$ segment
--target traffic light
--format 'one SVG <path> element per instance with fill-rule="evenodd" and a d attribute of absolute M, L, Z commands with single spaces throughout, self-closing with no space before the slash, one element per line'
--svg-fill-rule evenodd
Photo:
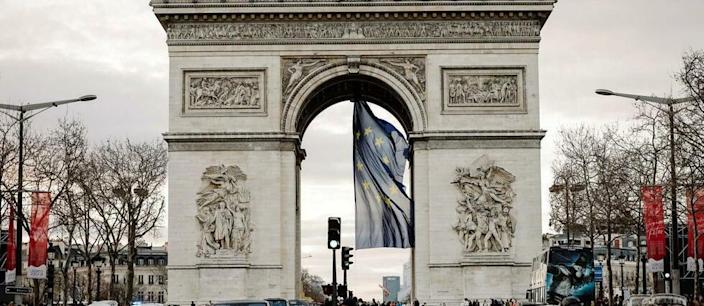
<path fill-rule="evenodd" d="M 353 262 L 349 260 L 354 256 L 350 252 L 355 249 L 354 248 L 348 247 L 342 247 L 342 256 L 341 254 L 342 260 L 342 269 L 345 270 L 349 270 L 349 266 L 354 263 Z"/>
<path fill-rule="evenodd" d="M 347 286 L 340 284 L 337 288 L 337 296 L 342 298 L 345 299 L 347 298 Z"/>
<path fill-rule="evenodd" d="M 332 295 L 333 291 L 333 288 L 332 284 L 328 284 L 326 285 L 322 285 L 323 293 L 326 295 Z"/>
<path fill-rule="evenodd" d="M 337 217 L 328 217 L 328 249 L 340 249 L 340 238 L 341 218 Z"/>

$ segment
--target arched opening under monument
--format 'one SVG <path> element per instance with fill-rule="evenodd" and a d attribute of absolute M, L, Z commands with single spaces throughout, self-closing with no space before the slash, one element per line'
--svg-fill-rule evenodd
<path fill-rule="evenodd" d="M 300 195 L 300 244 L 301 268 L 311 274 L 321 276 L 327 284 L 332 280 L 331 252 L 326 246 L 327 218 L 333 216 L 342 217 L 342 229 L 341 238 L 343 246 L 355 247 L 355 204 L 352 154 L 353 136 L 352 120 L 354 104 L 351 100 L 360 99 L 368 102 L 376 116 L 389 122 L 405 135 L 412 129 L 412 118 L 402 99 L 390 86 L 375 78 L 363 75 L 345 75 L 330 79 L 313 90 L 304 103 L 297 121 L 297 129 L 302 137 L 301 147 L 306 150 L 306 158 L 301 164 Z M 378 301 L 383 299 L 380 285 L 384 276 L 399 276 L 401 289 L 401 294 L 410 295 L 411 249 L 384 249 L 353 250 L 352 266 L 348 272 L 348 287 L 357 296 L 367 300 L 374 298 Z M 411 191 L 410 163 L 407 163 L 404 181 L 407 192 Z M 338 250 L 338 268 L 337 281 L 342 284 L 343 278 Z"/>

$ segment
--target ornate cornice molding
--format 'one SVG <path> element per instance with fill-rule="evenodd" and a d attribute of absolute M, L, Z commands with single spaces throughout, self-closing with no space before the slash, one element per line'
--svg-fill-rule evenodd
<path fill-rule="evenodd" d="M 401 22 L 385 21 L 366 21 L 358 22 L 348 21 L 326 22 L 246 22 L 211 23 L 170 23 L 166 27 L 168 45 L 212 45 L 275 44 L 328 44 L 353 43 L 357 44 L 382 43 L 404 43 L 441 42 L 452 43 L 488 41 L 496 41 L 539 42 L 541 23 L 537 20 L 450 20 L 448 21 L 405 21 Z"/>
<path fill-rule="evenodd" d="M 156 9 L 161 8 L 216 8 L 239 7 L 293 7 L 297 6 L 312 7 L 318 6 L 333 7 L 378 6 L 446 6 L 525 6 L 553 6 L 557 1 L 555 0 L 461 0 L 450 1 L 444 0 L 426 0 L 422 1 L 414 0 L 396 0 L 392 1 L 384 0 L 351 0 L 341 1 L 319 0 L 209 0 L 151 0 L 150 5 Z"/>

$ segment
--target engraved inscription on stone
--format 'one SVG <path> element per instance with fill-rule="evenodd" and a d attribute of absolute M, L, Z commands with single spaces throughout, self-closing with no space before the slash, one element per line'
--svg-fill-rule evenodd
<path fill-rule="evenodd" d="M 525 112 L 523 68 L 492 68 L 488 69 L 460 68 L 445 68 L 443 72 L 443 113 L 519 112 Z"/>
<path fill-rule="evenodd" d="M 235 113 L 259 113 L 265 111 L 264 71 L 240 71 L 186 72 L 184 88 L 184 113 L 190 113 L 226 112 Z"/>
<path fill-rule="evenodd" d="M 459 41 L 492 38 L 538 38 L 540 33 L 540 23 L 536 20 L 476 20 L 474 21 L 419 21 L 385 22 L 372 21 L 368 22 L 271 22 L 249 23 L 177 23 L 169 25 L 167 32 L 168 41 L 172 44 L 189 41 L 202 41 L 207 44 L 216 41 L 237 44 L 246 44 L 250 43 L 285 44 L 296 43 L 300 41 L 311 41 L 340 40 L 364 43 L 386 43 L 391 39 L 403 42 L 414 42 L 418 40 L 428 40 Z"/>
<path fill-rule="evenodd" d="M 456 185 L 461 196 L 456 209 L 458 217 L 453 229 L 457 234 L 466 254 L 479 253 L 507 253 L 512 246 L 512 242 L 516 228 L 516 220 L 512 215 L 512 211 L 515 194 L 512 188 L 512 184 L 515 180 L 514 175 L 502 168 L 495 165 L 495 162 L 483 154 L 468 168 L 456 168 L 456 179 L 451 183 Z"/>
<path fill-rule="evenodd" d="M 245 185 L 247 177 L 238 166 L 220 166 L 207 167 L 201 178 L 203 185 L 197 196 L 197 213 L 195 218 L 200 228 L 200 238 L 197 244 L 197 257 L 228 258 L 241 257 L 251 253 L 252 234 L 254 229 L 250 219 L 250 194 Z"/>

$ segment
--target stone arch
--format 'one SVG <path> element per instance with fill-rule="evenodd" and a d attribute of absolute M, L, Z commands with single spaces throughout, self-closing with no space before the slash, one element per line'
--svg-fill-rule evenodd
<path fill-rule="evenodd" d="M 295 133 L 302 135 L 308 125 L 317 114 L 332 104 L 349 99 L 355 98 L 353 94 L 355 90 L 363 91 L 361 98 L 380 105 L 397 117 L 407 132 L 424 130 L 426 126 L 426 116 L 423 102 L 419 94 L 413 91 L 408 82 L 393 74 L 371 65 L 361 64 L 356 69 L 346 64 L 339 64 L 326 66 L 315 71 L 309 76 L 302 79 L 285 99 L 281 124 L 282 129 L 287 133 Z"/>

